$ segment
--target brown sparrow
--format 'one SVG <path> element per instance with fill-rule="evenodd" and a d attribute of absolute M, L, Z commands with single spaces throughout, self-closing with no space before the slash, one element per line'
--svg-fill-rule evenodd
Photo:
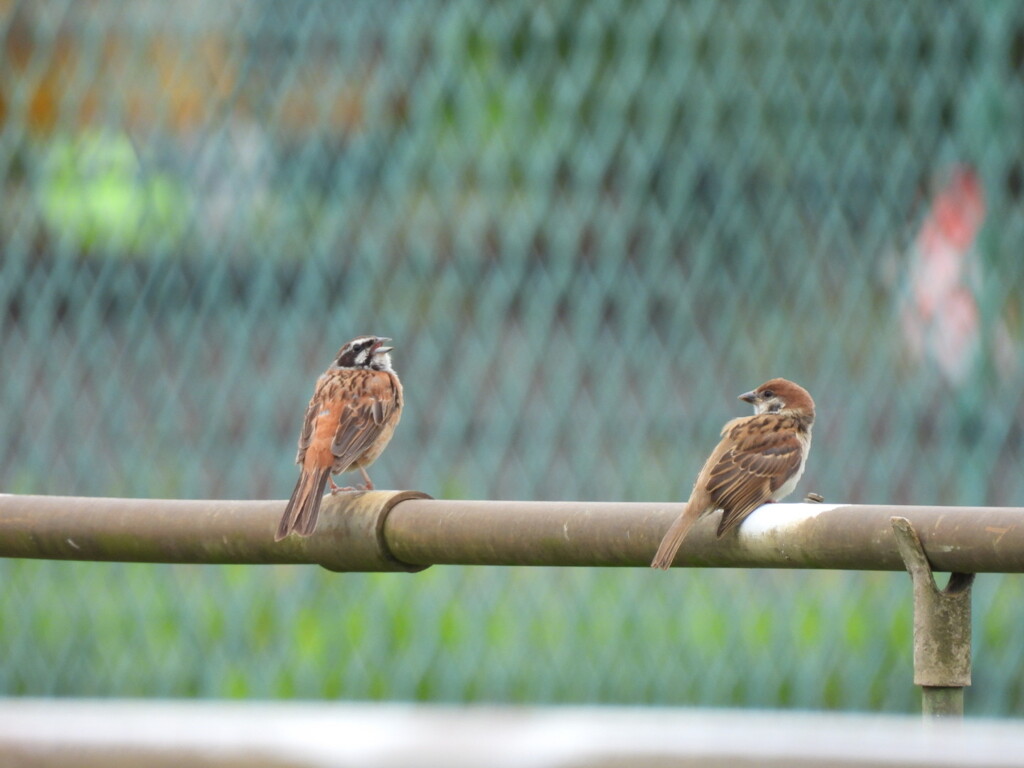
<path fill-rule="evenodd" d="M 751 512 L 762 504 L 780 500 L 793 491 L 804 470 L 811 443 L 811 431 L 815 415 L 814 403 L 809 393 L 793 382 L 777 377 L 738 398 L 754 405 L 755 415 L 733 419 L 726 424 L 721 433 L 722 439 L 705 463 L 698 476 L 684 511 L 666 533 L 651 564 L 653 568 L 668 569 L 689 530 L 698 519 L 719 509 L 724 511 L 717 533 L 718 538 L 740 524 Z"/>
<path fill-rule="evenodd" d="M 399 380 L 392 368 L 390 354 L 392 347 L 382 346 L 391 339 L 366 335 L 350 341 L 340 349 L 334 362 L 318 380 L 299 436 L 296 463 L 301 466 L 300 475 L 278 527 L 275 540 L 280 541 L 293 531 L 302 536 L 309 536 L 315 528 L 325 486 L 330 483 L 332 493 L 355 488 L 339 488 L 329 475 L 359 469 L 365 482 L 360 490 L 371 490 L 375 487 L 364 469 L 377 459 L 389 442 L 398 423 L 403 405 L 403 391 Z"/>

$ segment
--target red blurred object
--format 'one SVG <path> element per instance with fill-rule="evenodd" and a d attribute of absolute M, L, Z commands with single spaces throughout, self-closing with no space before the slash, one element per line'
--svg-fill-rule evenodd
<path fill-rule="evenodd" d="M 960 384 L 975 364 L 981 348 L 982 334 L 979 300 L 982 284 L 981 266 L 974 246 L 986 215 L 985 195 L 978 175 L 969 165 L 957 165 L 949 173 L 946 181 L 936 195 L 914 242 L 909 265 L 909 294 L 903 308 L 901 320 L 904 338 L 911 353 L 920 362 L 930 359 L 953 384 Z"/>

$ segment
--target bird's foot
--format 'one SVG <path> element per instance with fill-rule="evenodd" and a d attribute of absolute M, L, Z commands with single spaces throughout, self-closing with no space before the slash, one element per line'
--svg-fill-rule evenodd
<path fill-rule="evenodd" d="M 328 478 L 330 487 L 330 494 L 333 496 L 340 492 L 349 492 L 357 490 L 357 489 L 351 486 L 341 487 L 334 482 L 332 478 Z"/>

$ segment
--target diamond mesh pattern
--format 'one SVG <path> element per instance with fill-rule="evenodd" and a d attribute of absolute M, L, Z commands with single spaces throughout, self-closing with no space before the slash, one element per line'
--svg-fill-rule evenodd
<path fill-rule="evenodd" d="M 285 498 L 294 480 L 293 445 L 313 380 L 343 341 L 366 331 L 392 336 L 409 403 L 395 440 L 372 474 L 379 487 L 419 488 L 440 498 L 683 499 L 722 422 L 743 412 L 733 396 L 779 374 L 807 385 L 820 406 L 814 451 L 802 486 L 835 501 L 1020 505 L 1024 497 L 1021 212 L 1024 10 L 1007 2 L 571 2 L 197 2 L 0 2 L 0 341 L 2 345 L 0 481 L 7 492 L 225 498 Z M 299 568 L 201 568 L 2 562 L 0 694 L 323 697 L 535 702 L 573 701 L 908 710 L 917 707 L 910 674 L 910 587 L 901 574 L 692 572 L 447 568 L 410 576 L 328 574 Z M 1019 578 L 990 576 L 978 580 L 973 713 L 1021 714 Z"/>

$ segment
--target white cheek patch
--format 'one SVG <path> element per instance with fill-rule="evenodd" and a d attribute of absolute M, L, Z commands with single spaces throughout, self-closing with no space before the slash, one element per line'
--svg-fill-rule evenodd
<path fill-rule="evenodd" d="M 738 528 L 738 538 L 747 544 L 764 543 L 766 539 L 782 534 L 804 522 L 813 519 L 822 514 L 847 505 L 812 503 L 775 503 L 763 505 L 754 511 Z"/>

